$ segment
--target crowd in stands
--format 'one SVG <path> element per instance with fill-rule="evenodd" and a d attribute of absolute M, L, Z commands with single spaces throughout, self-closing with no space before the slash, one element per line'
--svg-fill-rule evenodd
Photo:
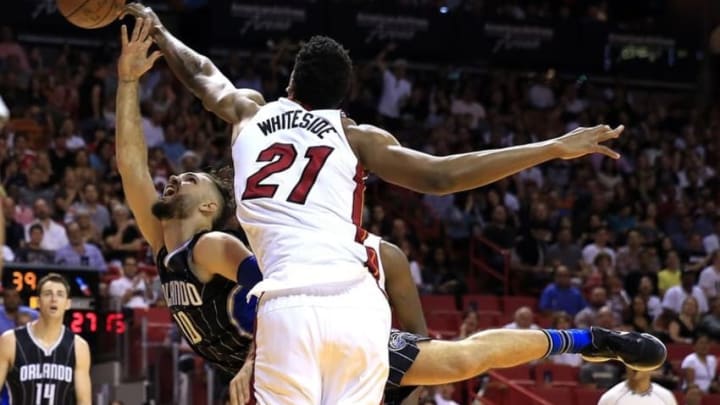
<path fill-rule="evenodd" d="M 415 69 L 393 55 L 396 47 L 390 43 L 374 60 L 357 63 L 352 90 L 343 108 L 355 121 L 376 123 L 389 129 L 406 146 L 439 155 L 510 146 L 549 139 L 581 126 L 625 124 L 625 134 L 611 145 L 623 155 L 617 162 L 598 154 L 574 161 L 554 160 L 478 190 L 439 197 L 403 193 L 369 176 L 364 227 L 403 248 L 410 260 L 412 275 L 421 293 L 459 295 L 469 292 L 497 293 L 495 280 L 473 286 L 467 279 L 470 255 L 478 254 L 486 264 L 501 271 L 508 261 L 490 245 L 510 252 L 513 293 L 537 297 L 538 305 L 519 308 L 505 327 L 521 328 L 602 326 L 654 333 L 668 342 L 694 344 L 694 351 L 683 360 L 679 370 L 661 370 L 657 375 L 677 390 L 689 382 L 705 393 L 719 389 L 708 347 L 711 340 L 720 341 L 720 143 L 720 110 L 697 109 L 692 93 L 559 79 L 553 70 L 528 74 L 495 70 L 479 75 L 458 71 Z M 104 293 L 126 307 L 163 305 L 156 279 L 138 267 L 153 262 L 124 200 L 114 155 L 115 56 L 104 50 L 19 44 L 8 26 L 3 28 L 0 39 L 0 96 L 14 120 L 0 131 L 0 175 L 7 241 L 3 254 L 7 262 L 95 267 L 113 274 Z M 151 175 L 160 191 L 171 174 L 229 162 L 228 127 L 205 111 L 161 63 L 142 80 L 143 127 L 148 144 Z M 230 56 L 219 66 L 237 86 L 260 90 L 269 101 L 283 95 L 296 45 L 285 40 L 277 45 L 271 58 Z M 584 368 L 580 378 L 606 389 L 619 380 L 621 371 L 604 370 L 615 365 L 584 365 L 577 356 L 559 356 L 551 361 Z M 483 314 L 469 310 L 453 338 L 469 336 L 480 329 Z M 0 329 L 22 323 L 8 296 L 0 316 Z M 450 404 L 452 385 L 436 391 L 433 404 Z"/>

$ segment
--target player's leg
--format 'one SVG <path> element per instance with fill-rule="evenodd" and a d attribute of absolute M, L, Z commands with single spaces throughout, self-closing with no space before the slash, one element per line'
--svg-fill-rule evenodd
<path fill-rule="evenodd" d="M 489 369 L 511 367 L 542 358 L 548 351 L 548 338 L 543 332 L 532 330 L 520 330 L 499 329 L 480 332 L 463 340 L 457 341 L 431 340 L 417 342 L 419 353 L 414 362 L 402 379 L 402 385 L 435 385 L 465 380 L 481 374 Z"/>
<path fill-rule="evenodd" d="M 324 338 L 321 361 L 323 387 L 321 405 L 375 405 L 381 402 L 385 385 L 388 375 L 388 356 L 387 345 L 391 320 L 390 309 L 386 299 L 374 280 L 368 276 L 368 280 L 344 293 L 333 297 L 332 306 L 323 309 L 324 329 Z"/>
<path fill-rule="evenodd" d="M 453 342 L 436 340 L 418 342 L 419 353 L 415 361 L 405 374 L 401 382 L 403 386 L 444 384 L 459 381 L 476 376 L 490 369 L 511 367 L 542 358 L 548 355 L 564 353 L 581 353 L 586 361 L 597 361 L 618 360 L 637 370 L 651 370 L 661 366 L 664 362 L 667 354 L 666 348 L 658 339 L 646 334 L 615 332 L 599 328 L 592 328 L 588 330 L 522 330 L 500 329 L 484 331 L 462 340 Z"/>
<path fill-rule="evenodd" d="M 318 319 L 315 311 L 302 305 L 303 296 L 284 296 L 267 299 L 264 296 L 259 305 L 256 324 L 255 341 L 256 348 L 252 389 L 258 405 L 312 405 L 319 404 L 321 399 L 321 385 L 320 366 L 317 359 L 320 325 L 323 321 Z"/>

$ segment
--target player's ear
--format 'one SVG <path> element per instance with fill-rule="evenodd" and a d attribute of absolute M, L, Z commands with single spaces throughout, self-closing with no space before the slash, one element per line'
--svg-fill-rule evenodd
<path fill-rule="evenodd" d="M 72 299 L 70 298 L 68 298 L 66 304 L 65 310 L 69 310 L 71 308 L 72 304 Z"/>
<path fill-rule="evenodd" d="M 213 201 L 209 201 L 202 203 L 199 207 L 200 211 L 204 214 L 208 214 L 212 215 L 213 214 L 218 210 L 218 206 L 217 202 Z"/>

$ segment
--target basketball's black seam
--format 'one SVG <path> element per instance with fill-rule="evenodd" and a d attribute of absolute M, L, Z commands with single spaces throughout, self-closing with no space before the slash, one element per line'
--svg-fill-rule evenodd
<path fill-rule="evenodd" d="M 99 26 L 107 17 L 111 13 L 113 9 L 115 9 L 116 2 L 117 1 L 113 0 L 110 3 L 110 7 L 109 9 L 103 17 L 94 25 L 88 28 L 95 28 Z"/>
<path fill-rule="evenodd" d="M 65 18 L 69 18 L 82 9 L 90 0 L 86 0 L 78 6 L 72 11 L 64 16 Z"/>

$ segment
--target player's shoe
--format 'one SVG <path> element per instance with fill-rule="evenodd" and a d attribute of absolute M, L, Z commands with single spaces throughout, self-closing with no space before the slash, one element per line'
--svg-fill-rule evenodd
<path fill-rule="evenodd" d="M 639 371 L 650 371 L 661 367 L 665 362 L 667 355 L 667 350 L 664 344 L 657 338 L 646 333 L 628 332 L 619 332 L 591 326 L 592 344 L 581 352 L 583 359 L 589 362 L 602 362 L 610 360 L 618 360 L 630 368 Z"/>

